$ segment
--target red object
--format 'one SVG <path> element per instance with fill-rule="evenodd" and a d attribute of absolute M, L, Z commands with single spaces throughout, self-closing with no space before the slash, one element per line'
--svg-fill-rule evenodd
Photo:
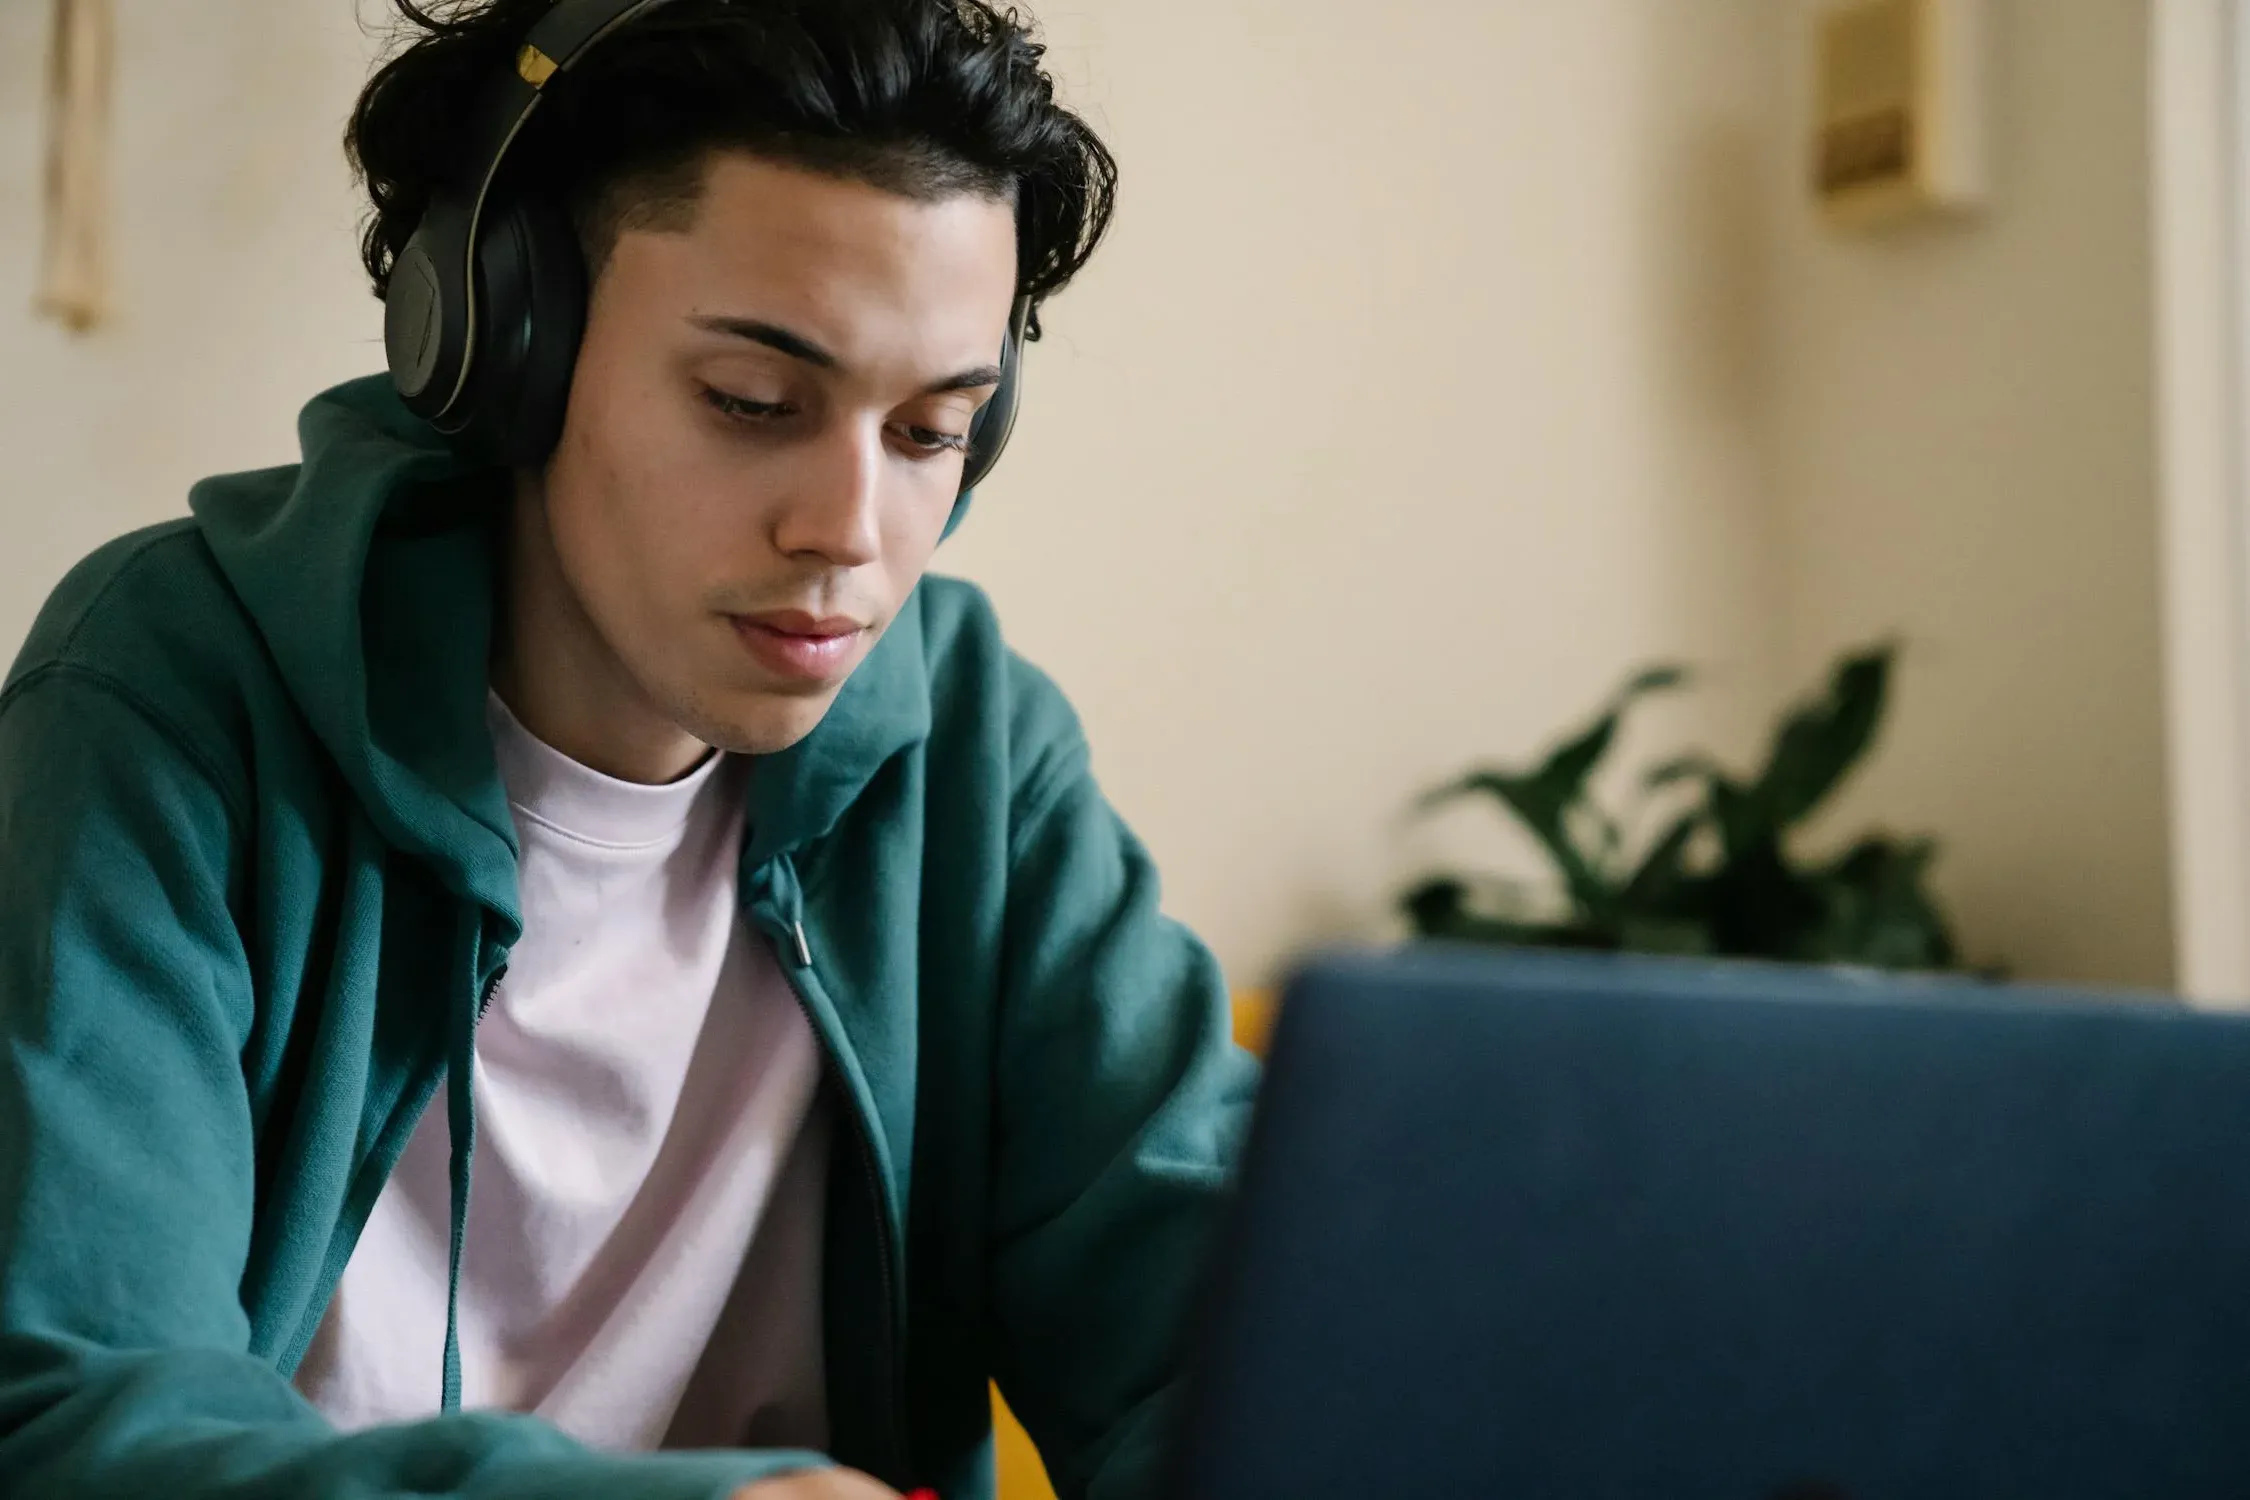
<path fill-rule="evenodd" d="M 941 1500 L 937 1490 L 925 1488 L 916 1490 L 903 1497 L 903 1500 Z"/>

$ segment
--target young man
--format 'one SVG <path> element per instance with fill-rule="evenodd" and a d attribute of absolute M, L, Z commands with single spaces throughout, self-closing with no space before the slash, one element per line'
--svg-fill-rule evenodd
<path fill-rule="evenodd" d="M 1079 269 L 1106 225 L 1113 171 L 1097 139 L 1055 102 L 1036 45 L 979 0 L 470 0 L 427 14 L 400 0 L 415 30 L 359 101 L 350 143 L 373 200 L 366 261 L 388 302 L 392 373 L 321 395 L 303 413 L 301 464 L 199 485 L 188 518 L 105 546 L 58 587 L 0 693 L 0 1495 L 91 1500 L 447 1495 L 487 1500 L 813 1500 L 931 1487 L 956 1500 L 990 1491 L 988 1379 L 998 1378 L 1070 1497 L 1152 1495 L 1182 1319 L 1248 1102 L 1216 965 L 1158 910 L 1154 873 L 1094 787 L 1078 726 L 1056 687 L 1007 650 L 981 597 L 923 572 L 1006 429 L 991 413 L 1029 314 Z"/>

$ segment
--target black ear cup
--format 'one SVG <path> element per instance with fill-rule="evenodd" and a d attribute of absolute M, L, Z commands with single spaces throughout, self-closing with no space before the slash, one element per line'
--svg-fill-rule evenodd
<path fill-rule="evenodd" d="M 477 336 L 464 421 L 454 430 L 461 442 L 479 455 L 509 465 L 534 465 L 544 461 L 560 437 L 583 330 L 588 291 L 583 255 L 572 224 L 560 206 L 543 198 L 500 199 L 488 206 L 478 237 Z"/>
<path fill-rule="evenodd" d="M 410 406 L 433 388 L 441 358 L 442 293 L 434 264 L 418 235 L 398 256 L 388 284 L 384 318 L 386 351 L 395 386 Z"/>
<path fill-rule="evenodd" d="M 972 423 L 961 485 L 963 492 L 974 488 L 992 471 L 1006 446 L 1019 410 L 1022 357 L 1026 328 L 1032 310 L 1028 299 L 1019 298 L 1012 308 L 1008 333 L 1002 350 L 1000 384 Z"/>
<path fill-rule="evenodd" d="M 396 390 L 410 410 L 429 421 L 441 421 L 457 403 L 464 361 L 469 357 L 469 320 L 459 269 L 464 262 L 467 225 L 458 205 L 442 200 L 434 202 L 421 225 L 396 257 L 385 296 L 384 330 L 387 360 Z"/>

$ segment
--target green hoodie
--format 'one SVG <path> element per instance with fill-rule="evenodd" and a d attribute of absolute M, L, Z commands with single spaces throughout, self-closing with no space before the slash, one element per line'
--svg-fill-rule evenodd
<path fill-rule="evenodd" d="M 385 1179 L 426 1105 L 452 1111 L 457 1252 L 474 1135 L 466 1062 L 478 1013 L 520 933 L 514 834 L 483 719 L 503 493 L 368 379 L 323 395 L 301 417 L 302 464 L 203 483 L 191 516 L 103 547 L 58 586 L 0 692 L 0 1492 L 14 1500 L 277 1500 L 438 1495 L 490 1500 L 706 1500 L 818 1457 L 780 1452 L 599 1455 L 526 1416 L 455 1411 L 456 1357 L 431 1349 L 432 1419 L 339 1437 L 289 1384 Z M 996 1378 L 1044 1452 L 1062 1495 L 1121 1500 L 1153 1494 L 1181 1323 L 1245 1118 L 1253 1067 L 1231 1047 L 1222 979 L 1208 952 L 1160 914 L 1154 870 L 1097 791 L 1078 724 L 1057 687 L 1005 648 L 986 600 L 965 583 L 928 578 L 806 741 L 758 763 L 740 885 L 746 919 L 772 943 L 824 1045 L 847 1137 L 831 1177 L 823 1297 L 834 1460 L 960 1500 L 991 1491 L 988 1378 Z"/>

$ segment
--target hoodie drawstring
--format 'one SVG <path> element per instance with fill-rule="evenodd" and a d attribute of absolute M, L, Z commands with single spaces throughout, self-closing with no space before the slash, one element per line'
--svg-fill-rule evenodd
<path fill-rule="evenodd" d="M 460 1410 L 462 1375 L 459 1341 L 459 1296 L 474 1147 L 473 1071 L 476 1027 L 506 971 L 504 963 L 480 983 L 481 923 L 472 918 L 465 922 L 464 963 L 475 1005 L 451 1007 L 447 1071 L 450 1196 L 450 1232 L 447 1316 L 441 1383 L 441 1411 L 450 1414 Z"/>

